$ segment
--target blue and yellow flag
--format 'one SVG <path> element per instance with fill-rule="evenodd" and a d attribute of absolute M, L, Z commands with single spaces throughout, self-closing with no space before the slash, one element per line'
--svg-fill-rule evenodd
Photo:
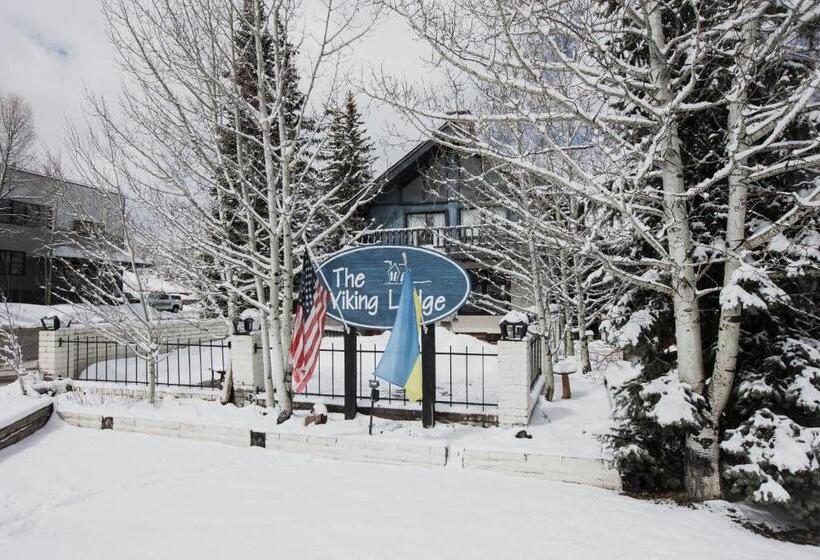
<path fill-rule="evenodd" d="M 392 331 L 383 355 L 375 370 L 375 375 L 395 385 L 404 387 L 407 398 L 413 401 L 418 401 L 422 399 L 422 385 L 420 339 L 422 320 L 422 313 L 420 296 L 413 286 L 412 275 L 408 268 L 404 273 L 403 283 L 396 316 Z"/>

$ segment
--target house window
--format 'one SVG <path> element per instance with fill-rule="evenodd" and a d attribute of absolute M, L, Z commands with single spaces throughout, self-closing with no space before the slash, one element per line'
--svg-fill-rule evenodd
<path fill-rule="evenodd" d="M 481 212 L 477 209 L 469 209 L 465 208 L 460 210 L 460 225 L 465 226 L 473 226 L 480 225 L 482 222 Z"/>
<path fill-rule="evenodd" d="M 35 227 L 44 227 L 48 224 L 50 212 L 48 206 L 30 203 L 17 200 L 8 199 L 0 200 L 0 223 L 20 225 Z"/>
<path fill-rule="evenodd" d="M 487 207 L 480 210 L 476 208 L 462 208 L 460 211 L 460 225 L 465 226 L 476 226 L 494 222 L 495 220 L 495 216 L 504 217 L 503 209 L 495 207 L 491 208 Z"/>
<path fill-rule="evenodd" d="M 21 276 L 25 274 L 25 253 L 20 251 L 0 250 L 0 274 L 15 276 Z"/>
<path fill-rule="evenodd" d="M 426 229 L 444 227 L 446 226 L 446 216 L 444 212 L 420 212 L 418 213 L 411 213 L 407 214 L 406 220 L 408 228 L 422 228 Z"/>

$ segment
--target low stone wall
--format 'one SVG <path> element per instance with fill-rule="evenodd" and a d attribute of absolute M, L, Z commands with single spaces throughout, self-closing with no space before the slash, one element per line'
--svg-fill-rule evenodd
<path fill-rule="evenodd" d="M 496 472 L 535 477 L 547 480 L 582 484 L 614 490 L 621 490 L 621 479 L 616 469 L 606 459 L 560 456 L 525 452 L 473 449 L 464 449 L 462 453 L 462 467 L 466 469 L 485 470 Z"/>
<path fill-rule="evenodd" d="M 0 450 L 17 442 L 34 433 L 46 423 L 52 414 L 53 406 L 52 402 L 47 402 L 39 409 L 5 426 L 0 426 Z"/>
<path fill-rule="evenodd" d="M 529 452 L 473 449 L 467 448 L 454 450 L 443 443 L 388 440 L 377 437 L 353 436 L 341 437 L 271 431 L 256 432 L 244 427 L 208 425 L 116 415 L 107 417 L 99 414 L 57 410 L 60 417 L 69 424 L 80 427 L 144 433 L 168 437 L 207 441 L 242 447 L 257 446 L 280 452 L 304 454 L 332 459 L 358 462 L 409 465 L 429 467 L 451 467 L 533 477 L 545 480 L 583 484 L 607 489 L 621 490 L 619 474 L 603 459 L 558 456 Z"/>
<path fill-rule="evenodd" d="M 39 331 L 39 365 L 40 371 L 53 377 L 64 377 L 75 378 L 84 368 L 105 358 L 106 350 L 110 359 L 114 358 L 113 353 L 119 358 L 133 357 L 133 353 L 126 346 L 119 344 L 112 346 L 110 340 L 106 338 L 104 325 L 100 325 L 93 327 L 76 327 L 64 328 L 54 331 Z M 170 341 L 192 339 L 212 340 L 227 337 L 228 329 L 224 321 L 217 319 L 194 322 L 179 319 L 160 322 L 155 330 L 160 341 Z M 81 344 L 69 343 L 68 340 L 81 341 Z"/>
<path fill-rule="evenodd" d="M 80 427 L 144 433 L 169 437 L 216 442 L 241 447 L 254 445 L 281 452 L 307 454 L 321 457 L 359 462 L 371 462 L 391 464 L 406 464 L 420 466 L 445 466 L 447 459 L 447 448 L 443 445 L 393 441 L 369 438 L 343 438 L 270 431 L 258 432 L 242 427 L 208 425 L 134 417 L 124 415 L 106 416 L 90 413 L 58 410 L 59 416 L 69 424 Z"/>

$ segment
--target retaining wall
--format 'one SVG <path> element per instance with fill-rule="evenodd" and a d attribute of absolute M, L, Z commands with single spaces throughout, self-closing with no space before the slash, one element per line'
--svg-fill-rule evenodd
<path fill-rule="evenodd" d="M 408 442 L 361 436 L 349 436 L 341 437 L 271 431 L 254 432 L 250 428 L 199 424 L 133 417 L 122 415 L 106 417 L 99 414 L 57 410 L 60 417 L 68 423 L 80 427 L 144 433 L 179 438 L 217 442 L 241 447 L 258 446 L 275 451 L 310 455 L 332 459 L 358 462 L 440 467 L 445 466 L 523 476 L 530 476 L 545 480 L 583 484 L 608 489 L 621 490 L 619 474 L 603 459 L 557 456 L 530 452 L 462 448 L 454 449 L 444 443 Z"/>
<path fill-rule="evenodd" d="M 52 402 L 48 402 L 39 409 L 5 426 L 0 426 L 0 450 L 17 442 L 34 433 L 46 423 L 52 414 L 53 406 Z"/>

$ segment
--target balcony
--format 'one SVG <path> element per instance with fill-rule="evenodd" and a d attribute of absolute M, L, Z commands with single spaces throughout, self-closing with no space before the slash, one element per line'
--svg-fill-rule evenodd
<path fill-rule="evenodd" d="M 434 248 L 444 252 L 460 252 L 471 246 L 476 246 L 486 242 L 485 235 L 488 231 L 480 226 L 448 226 L 444 227 L 416 228 L 382 229 L 363 232 L 358 242 L 363 245 L 403 245 Z"/>

